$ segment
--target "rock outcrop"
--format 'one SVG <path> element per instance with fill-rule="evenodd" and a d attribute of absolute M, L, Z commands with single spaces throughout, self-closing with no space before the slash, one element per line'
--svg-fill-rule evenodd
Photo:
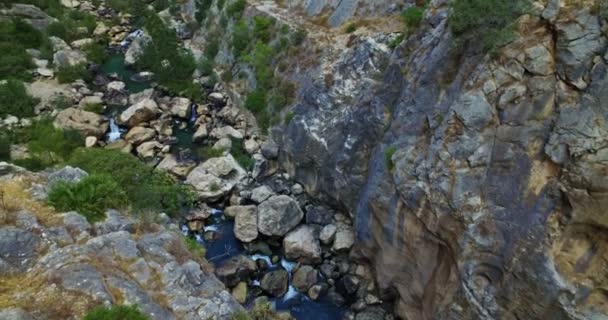
<path fill-rule="evenodd" d="M 45 176 L 35 175 L 13 166 L 10 173 L 0 176 L 0 188 L 4 197 L 3 208 L 11 208 L 0 213 L 0 279 L 2 283 L 0 319 L 77 319 L 94 306 L 102 304 L 136 304 L 141 311 L 152 319 L 170 319 L 199 318 L 232 319 L 232 314 L 243 310 L 240 305 L 216 278 L 207 262 L 193 255 L 186 246 L 177 225 L 151 222 L 146 225 L 116 211 L 108 211 L 106 220 L 92 224 L 76 212 L 59 213 L 32 198 L 27 191 L 30 181 L 45 182 Z M 70 180 L 77 176 L 73 167 L 55 175 L 55 179 Z"/>
<path fill-rule="evenodd" d="M 280 148 L 279 159 L 284 168 L 313 195 L 350 214 L 356 224 L 355 254 L 373 263 L 378 282 L 388 296 L 398 292 L 397 313 L 404 319 L 579 319 L 602 318 L 608 315 L 604 290 L 608 278 L 601 269 L 605 259 L 607 190 L 606 163 L 608 59 L 606 53 L 605 19 L 599 16 L 600 1 L 585 1 L 583 5 L 561 1 L 536 1 L 532 12 L 519 20 L 516 40 L 491 57 L 466 49 L 458 54 L 452 50 L 447 1 L 432 1 L 420 29 L 394 51 L 388 48 L 390 38 L 383 35 L 356 38 L 332 65 L 324 65 L 334 81 L 322 81 L 324 75 L 311 72 L 310 81 L 301 81 L 300 96 L 292 110 L 296 116 L 285 126 L 274 128 L 272 136 Z"/>

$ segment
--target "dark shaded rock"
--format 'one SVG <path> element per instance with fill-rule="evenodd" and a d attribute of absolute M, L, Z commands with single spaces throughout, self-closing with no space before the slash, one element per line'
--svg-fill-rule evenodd
<path fill-rule="evenodd" d="M 258 208 L 258 228 L 261 233 L 268 236 L 283 236 L 300 222 L 303 216 L 303 214 L 295 200 L 287 196 L 280 195 L 278 196 L 273 196 L 259 205 Z"/>
<path fill-rule="evenodd" d="M 319 206 L 311 206 L 306 206 L 306 224 L 317 224 L 323 226 L 333 223 L 334 219 L 333 217 L 335 213 L 334 211 L 328 208 Z"/>
<path fill-rule="evenodd" d="M 257 271 L 257 267 L 256 262 L 249 258 L 242 255 L 240 255 L 235 257 L 231 258 L 223 263 L 220 267 L 216 268 L 215 273 L 219 280 L 221 281 L 229 287 L 233 287 L 237 285 L 240 281 L 246 281 L 250 277 Z"/>
<path fill-rule="evenodd" d="M 261 286 L 264 291 L 271 295 L 275 297 L 279 297 L 284 295 L 287 291 L 289 284 L 289 274 L 284 270 L 280 269 L 278 270 L 269 272 L 263 276 L 261 282 Z"/>
<path fill-rule="evenodd" d="M 307 265 L 299 267 L 293 275 L 292 283 L 295 288 L 302 292 L 307 292 L 311 287 L 317 283 L 318 279 L 318 271 L 312 267 Z"/>
<path fill-rule="evenodd" d="M 0 230 L 0 271 L 4 272 L 19 271 L 25 270 L 32 264 L 33 260 L 36 256 L 36 251 L 39 247 L 40 243 L 39 237 L 30 231 L 12 227 L 2 227 Z"/>

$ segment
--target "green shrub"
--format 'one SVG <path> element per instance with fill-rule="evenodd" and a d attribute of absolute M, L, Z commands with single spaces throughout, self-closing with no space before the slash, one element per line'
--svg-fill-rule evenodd
<path fill-rule="evenodd" d="M 199 22 L 201 22 L 206 18 L 213 3 L 213 0 L 197 0 L 197 11 L 195 15 L 195 19 Z"/>
<path fill-rule="evenodd" d="M 213 36 L 208 39 L 206 47 L 205 46 L 204 54 L 207 59 L 214 59 L 215 57 L 218 53 L 220 49 L 220 42 L 218 37 L 217 36 Z"/>
<path fill-rule="evenodd" d="M 117 306 L 105 307 L 101 306 L 93 309 L 88 312 L 82 320 L 149 320 L 149 317 L 140 312 L 136 306 Z"/>
<path fill-rule="evenodd" d="M 68 32 L 66 27 L 62 22 L 58 21 L 52 23 L 48 26 L 46 31 L 49 36 L 54 36 L 63 39 L 67 38 Z"/>
<path fill-rule="evenodd" d="M 86 55 L 88 60 L 89 60 L 97 64 L 103 64 L 104 61 L 108 58 L 108 54 L 107 53 L 104 45 L 99 43 L 91 43 L 84 46 L 83 46 L 82 50 Z"/>
<path fill-rule="evenodd" d="M 95 113 L 99 114 L 103 114 L 104 110 L 104 106 L 102 104 L 98 103 L 88 103 L 90 104 L 86 104 L 83 109 L 86 111 Z"/>
<path fill-rule="evenodd" d="M 52 101 L 54 110 L 63 110 L 69 108 L 73 106 L 73 102 L 72 99 L 66 97 L 66 96 L 60 95 L 62 96 L 58 96 Z"/>
<path fill-rule="evenodd" d="M 245 9 L 247 4 L 246 0 L 236 0 L 235 2 L 229 5 L 226 12 L 227 12 L 228 16 L 232 17 L 234 19 L 239 19 L 242 15 Z"/>
<path fill-rule="evenodd" d="M 291 35 L 291 40 L 293 44 L 293 45 L 298 46 L 306 39 L 307 35 L 307 31 L 304 29 L 299 29 Z"/>
<path fill-rule="evenodd" d="M 54 127 L 51 119 L 44 119 L 33 123 L 33 125 L 23 129 L 18 132 L 18 139 L 15 143 L 27 143 L 30 153 L 31 158 L 22 160 L 21 165 L 31 170 L 36 171 L 64 162 L 68 160 L 72 151 L 84 144 L 84 140 L 81 134 L 74 130 L 62 130 Z"/>
<path fill-rule="evenodd" d="M 128 204 L 128 199 L 126 194 L 110 175 L 104 175 L 94 174 L 83 178 L 79 183 L 74 183 L 60 182 L 53 186 L 48 196 L 49 203 L 54 206 L 56 210 L 64 212 L 67 211 L 76 211 L 87 218 L 88 221 L 92 223 L 105 219 L 105 211 L 109 209 L 120 209 L 125 208 Z"/>
<path fill-rule="evenodd" d="M 246 99 L 245 102 L 245 107 L 249 110 L 255 113 L 261 112 L 261 111 L 265 110 L 266 106 L 266 93 L 260 90 L 256 90 L 248 94 Z"/>
<path fill-rule="evenodd" d="M 225 150 L 217 148 L 213 148 L 212 146 L 206 146 L 198 150 L 198 156 L 205 160 L 207 159 L 224 156 L 223 155 Z"/>
<path fill-rule="evenodd" d="M 352 33 L 356 31 L 358 27 L 355 23 L 352 23 L 348 24 L 345 30 L 346 33 Z"/>
<path fill-rule="evenodd" d="M 219 11 L 223 10 L 223 9 L 225 5 L 225 0 L 217 0 L 216 6 Z"/>
<path fill-rule="evenodd" d="M 272 36 L 273 27 L 276 21 L 272 18 L 263 16 L 253 16 L 253 33 L 257 40 L 267 43 L 271 40 Z"/>
<path fill-rule="evenodd" d="M 384 156 L 386 165 L 389 171 L 392 171 L 394 167 L 394 164 L 392 160 L 392 156 L 394 155 L 397 150 L 396 147 L 392 146 L 388 147 L 387 147 L 384 152 Z"/>
<path fill-rule="evenodd" d="M 210 59 L 204 57 L 200 59 L 198 64 L 198 68 L 203 76 L 208 76 L 212 74 L 213 72 L 214 65 L 214 61 Z"/>
<path fill-rule="evenodd" d="M 72 66 L 66 66 L 58 68 L 56 75 L 57 79 L 59 83 L 71 83 L 79 79 L 87 81 L 91 79 L 91 75 L 84 64 L 79 64 Z"/>
<path fill-rule="evenodd" d="M 405 23 L 409 28 L 415 28 L 419 26 L 423 18 L 424 10 L 425 9 L 417 6 L 412 6 L 402 12 L 401 16 Z"/>
<path fill-rule="evenodd" d="M 290 111 L 285 114 L 285 116 L 284 120 L 285 124 L 287 124 L 291 122 L 295 116 L 295 113 Z"/>
<path fill-rule="evenodd" d="M 249 28 L 244 20 L 239 20 L 234 26 L 232 36 L 232 43 L 233 53 L 236 58 L 239 58 L 249 45 L 251 36 L 249 30 Z"/>
<path fill-rule="evenodd" d="M 156 13 L 147 13 L 145 20 L 145 28 L 153 40 L 145 46 L 142 55 L 136 64 L 137 69 L 142 70 L 149 70 L 155 73 L 157 81 L 168 89 L 171 93 L 178 94 L 184 92 L 195 100 L 200 100 L 200 89 L 193 85 L 191 76 L 197 66 L 196 60 L 190 52 L 180 47 L 177 37 L 174 31 L 168 27 Z"/>
<path fill-rule="evenodd" d="M 13 78 L 23 80 L 27 80 L 31 79 L 31 74 L 30 69 L 34 68 L 31 58 L 26 51 L 27 48 L 40 48 L 44 41 L 43 35 L 29 24 L 19 19 L 11 20 L 0 20 L 0 56 L 0 79 L 4 79 Z"/>
<path fill-rule="evenodd" d="M 253 169 L 254 161 L 245 150 L 242 139 L 232 139 L 232 146 L 230 152 L 235 159 L 244 169 L 248 170 Z"/>
<path fill-rule="evenodd" d="M 20 118 L 25 117 L 30 117 L 34 116 L 34 106 L 40 101 L 30 96 L 29 96 L 24 85 L 21 81 L 9 79 L 4 83 L 0 85 L 0 117 L 4 117 L 7 115 L 13 115 Z"/>
<path fill-rule="evenodd" d="M 481 43 L 482 49 L 486 52 L 492 52 L 505 45 L 513 39 L 514 31 L 514 25 L 517 19 L 528 10 L 530 4 L 528 0 L 514 0 L 510 1 L 498 0 L 456 0 L 452 2 L 452 12 L 449 18 L 449 24 L 457 45 L 472 45 L 477 43 Z"/>
<path fill-rule="evenodd" d="M 184 236 L 184 240 L 187 248 L 194 256 L 199 257 L 204 257 L 206 252 L 205 246 L 204 248 L 203 245 L 198 243 L 194 238 Z"/>
<path fill-rule="evenodd" d="M 394 49 L 400 45 L 403 41 L 405 37 L 405 34 L 401 33 L 394 39 L 389 43 L 389 47 L 392 49 Z"/>
<path fill-rule="evenodd" d="M 11 154 L 10 154 L 12 142 L 11 138 L 8 132 L 0 131 L 0 161 L 10 161 L 11 159 Z"/>
<path fill-rule="evenodd" d="M 72 153 L 69 163 L 74 166 L 81 168 L 91 174 L 102 174 L 111 175 L 127 194 L 132 206 L 136 210 L 156 210 L 161 209 L 170 215 L 176 215 L 193 204 L 194 196 L 193 192 L 185 186 L 177 183 L 166 173 L 157 171 L 141 162 L 134 156 L 115 150 L 88 148 L 79 148 Z"/>

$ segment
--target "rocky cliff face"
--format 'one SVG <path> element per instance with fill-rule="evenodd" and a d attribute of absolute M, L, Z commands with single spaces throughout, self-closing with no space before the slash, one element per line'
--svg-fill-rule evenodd
<path fill-rule="evenodd" d="M 151 215 L 148 219 L 136 220 L 113 210 L 107 211 L 107 220 L 91 224 L 77 212 L 58 213 L 38 200 L 45 197 L 47 186 L 58 181 L 78 181 L 87 172 L 69 167 L 52 173 L 34 174 L 18 167 L 2 162 L 0 166 L 0 253 L 0 285 L 0 319 L 69 319 L 81 317 L 91 308 L 100 304 L 135 304 L 151 319 L 231 319 L 233 313 L 244 310 L 213 274 L 209 264 L 189 251 L 177 226 L 171 223 L 166 215 L 154 222 Z"/>
<path fill-rule="evenodd" d="M 608 137 L 607 115 L 608 76 L 605 31 L 606 23 L 598 11 L 599 1 L 537 1 L 530 14 L 519 19 L 517 40 L 490 59 L 469 50 L 454 55 L 447 23 L 448 7 L 445 0 L 431 1 L 422 27 L 394 51 L 389 49 L 390 35 L 356 36 L 335 61 L 300 83 L 300 94 L 294 109 L 295 117 L 288 125 L 274 129 L 272 136 L 281 146 L 280 156 L 283 166 L 313 194 L 352 214 L 357 228 L 357 254 L 373 262 L 379 283 L 388 293 L 398 293 L 397 313 L 405 319 L 584 319 L 606 316 L 606 228 Z"/>

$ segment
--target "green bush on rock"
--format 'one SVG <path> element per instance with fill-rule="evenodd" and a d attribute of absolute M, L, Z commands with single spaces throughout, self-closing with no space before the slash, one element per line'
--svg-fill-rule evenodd
<path fill-rule="evenodd" d="M 509 1 L 499 0 L 456 0 L 452 2 L 452 12 L 449 18 L 449 25 L 458 45 L 471 44 L 480 42 L 484 51 L 488 52 L 492 52 L 505 45 L 512 40 L 514 33 L 513 31 L 515 22 L 520 16 L 526 12 L 530 4 L 528 0 L 513 0 Z"/>
<path fill-rule="evenodd" d="M 105 210 L 112 209 L 120 209 L 128 206 L 128 199 L 126 194 L 114 180 L 108 175 L 93 174 L 84 178 L 79 183 L 74 183 L 60 182 L 53 186 L 48 196 L 49 203 L 54 206 L 56 210 L 64 212 L 74 210 L 86 217 L 89 222 L 93 223 L 105 219 Z"/>
<path fill-rule="evenodd" d="M 163 210 L 170 215 L 176 215 L 183 209 L 191 206 L 195 199 L 193 192 L 185 186 L 176 183 L 170 176 L 163 172 L 155 171 L 154 168 L 149 167 L 133 156 L 116 150 L 80 148 L 74 151 L 69 161 L 71 165 L 78 167 L 92 174 L 102 174 L 111 175 L 116 182 L 126 193 L 133 209 L 138 210 Z"/>
<path fill-rule="evenodd" d="M 38 99 L 33 98 L 28 94 L 24 84 L 20 81 L 11 79 L 6 81 L 5 83 L 0 83 L 0 117 L 4 117 L 7 115 L 11 115 L 19 117 L 30 117 L 34 115 L 34 106 L 38 103 Z"/>
<path fill-rule="evenodd" d="M 149 320 L 149 317 L 140 312 L 136 306 L 130 306 L 118 305 L 120 306 L 103 307 L 105 306 L 98 307 L 91 310 L 86 314 L 83 320 Z"/>
<path fill-rule="evenodd" d="M 79 65 L 60 67 L 57 71 L 56 76 L 59 83 L 71 83 L 79 79 L 82 79 L 86 81 L 90 79 L 91 75 L 84 64 L 77 64 Z"/>

